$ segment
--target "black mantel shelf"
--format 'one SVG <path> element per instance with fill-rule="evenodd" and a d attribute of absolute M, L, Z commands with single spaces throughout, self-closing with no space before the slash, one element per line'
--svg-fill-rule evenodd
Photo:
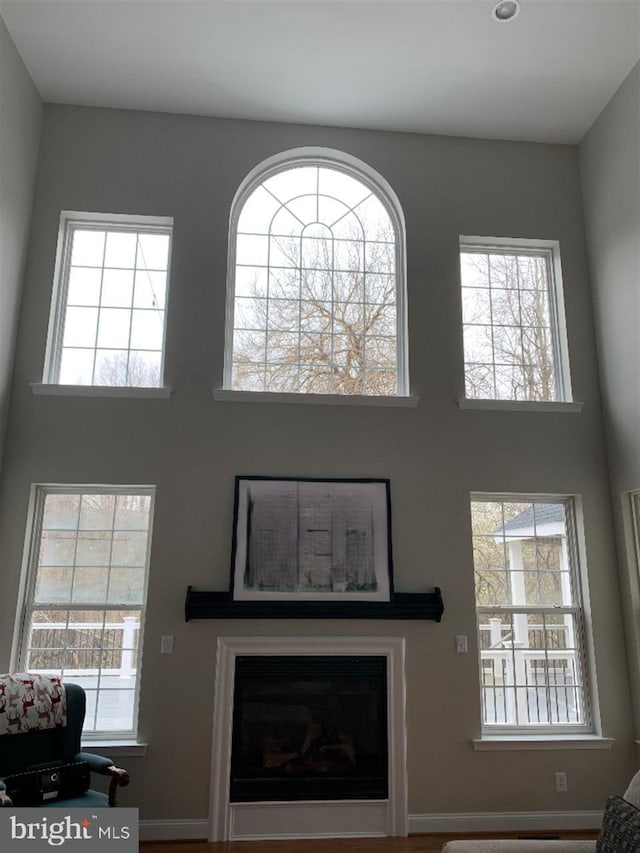
<path fill-rule="evenodd" d="M 394 593 L 390 602 L 361 602 L 265 601 L 234 601 L 230 592 L 197 590 L 188 585 L 185 606 L 185 620 L 204 619 L 365 619 L 430 620 L 440 622 L 444 608 L 440 588 L 436 587 L 432 593 Z"/>

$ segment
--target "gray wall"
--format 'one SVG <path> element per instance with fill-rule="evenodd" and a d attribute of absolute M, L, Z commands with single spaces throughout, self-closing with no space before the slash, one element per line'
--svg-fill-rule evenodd
<path fill-rule="evenodd" d="M 6 421 L 9 407 L 10 383 L 21 290 L 25 265 L 42 117 L 42 105 L 41 100 L 0 16 L 0 274 L 0 470 L 2 465 Z"/>
<path fill-rule="evenodd" d="M 640 580 L 630 545 L 630 518 L 624 512 L 623 496 L 626 491 L 640 489 L 640 63 L 628 76 L 590 131 L 580 147 L 580 164 L 599 352 L 603 399 L 605 410 L 611 481 L 628 637 L 630 675 L 634 691 L 636 737 L 640 740 Z"/>
<path fill-rule="evenodd" d="M 409 779 L 410 813 L 599 809 L 610 792 L 623 790 L 632 767 L 632 727 L 609 497 L 576 148 L 509 143 L 47 106 L 15 375 L 5 483 L 0 499 L 0 537 L 5 550 L 5 594 L 0 601 L 0 668 L 8 664 L 31 482 L 157 484 L 157 498 L 142 682 L 140 730 L 149 747 L 146 756 L 127 760 L 133 783 L 123 793 L 123 804 L 140 804 L 142 819 L 197 818 L 207 816 L 216 638 L 220 635 L 404 635 L 407 639 Z M 397 193 L 406 216 L 411 388 L 421 399 L 416 410 L 215 402 L 210 390 L 222 382 L 228 216 L 234 192 L 249 170 L 273 153 L 304 145 L 330 146 L 361 158 L 384 176 Z M 471 739 L 479 734 L 480 720 L 469 503 L 471 490 L 581 494 L 586 534 L 587 600 L 591 599 L 589 625 L 603 733 L 616 739 L 611 751 L 473 752 Z M 396 588 L 400 591 L 426 591 L 441 585 L 446 607 L 443 622 L 183 622 L 185 585 L 223 590 L 228 584 L 234 474 L 348 476 L 382 476 L 391 478 Z M 170 401 L 33 396 L 28 385 L 42 374 L 58 223 L 61 209 L 174 216 L 175 226 L 168 315 L 166 376 L 174 391 Z M 569 342 L 575 398 L 585 402 L 583 414 L 461 411 L 455 403 L 463 388 L 458 255 L 459 234 L 559 239 L 562 252 Z M 160 634 L 175 634 L 175 655 L 160 657 Z M 553 771 L 568 772 L 569 792 L 555 793 Z M 455 654 L 455 634 L 470 635 L 470 655 Z"/>

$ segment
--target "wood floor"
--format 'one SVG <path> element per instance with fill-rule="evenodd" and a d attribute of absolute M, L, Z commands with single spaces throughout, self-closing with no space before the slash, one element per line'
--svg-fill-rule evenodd
<path fill-rule="evenodd" d="M 545 837 L 560 838 L 564 840 L 575 839 L 596 839 L 598 831 L 577 831 L 575 832 L 541 833 L 493 833 L 489 836 L 477 834 L 474 836 L 462 834 L 452 835 L 436 834 L 432 835 L 413 835 L 407 838 L 310 839 L 283 841 L 245 841 L 209 843 L 205 841 L 176 841 L 140 842 L 140 853 L 439 853 L 446 841 L 454 838 L 487 837 L 497 838 L 532 837 Z"/>

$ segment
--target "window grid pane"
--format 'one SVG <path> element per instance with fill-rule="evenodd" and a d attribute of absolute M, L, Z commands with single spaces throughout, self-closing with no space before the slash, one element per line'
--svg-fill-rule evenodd
<path fill-rule="evenodd" d="M 339 170 L 321 166 L 287 168 L 268 178 L 249 195 L 240 213 L 235 241 L 236 259 L 231 387 L 240 390 L 347 394 L 396 395 L 398 391 L 398 352 L 396 306 L 396 234 L 392 220 L 382 203 L 365 184 Z"/>
<path fill-rule="evenodd" d="M 68 384 L 138 387 L 160 387 L 162 380 L 162 361 L 164 346 L 165 308 L 171 229 L 167 227 L 144 228 L 115 223 L 100 229 L 93 223 L 68 219 L 65 232 L 66 263 L 63 267 L 61 292 L 64 304 L 60 306 L 60 326 L 53 340 L 52 381 Z"/>
<path fill-rule="evenodd" d="M 488 729 L 515 727 L 534 729 L 559 727 L 587 727 L 588 694 L 584 680 L 582 638 L 582 618 L 576 581 L 577 573 L 571 543 L 569 501 L 494 500 L 488 498 L 471 502 L 483 726 Z"/>
<path fill-rule="evenodd" d="M 502 251 L 462 245 L 460 253 L 464 346 L 465 392 L 467 398 L 480 399 L 545 401 L 557 400 L 561 393 L 559 389 L 557 338 L 551 300 L 551 252 L 519 250 Z"/>
<path fill-rule="evenodd" d="M 39 493 L 39 542 L 33 553 L 30 588 L 32 592 L 27 607 L 26 627 L 20 661 L 25 670 L 54 674 L 81 684 L 88 692 L 85 731 L 134 731 L 140 655 L 140 633 L 143 619 L 152 503 L 152 494 L 136 492 L 62 492 L 43 489 Z"/>

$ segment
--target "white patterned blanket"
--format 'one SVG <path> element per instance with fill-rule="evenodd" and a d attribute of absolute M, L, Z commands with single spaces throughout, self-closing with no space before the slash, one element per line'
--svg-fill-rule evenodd
<path fill-rule="evenodd" d="M 0 674 L 0 736 L 7 734 L 20 733 L 65 726 L 67 722 L 66 699 L 65 690 L 60 677 L 26 673 Z"/>

